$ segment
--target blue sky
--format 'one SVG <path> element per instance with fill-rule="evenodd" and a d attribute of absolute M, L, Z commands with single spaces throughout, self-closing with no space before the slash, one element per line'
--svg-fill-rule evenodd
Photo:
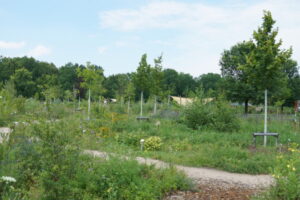
<path fill-rule="evenodd" d="M 293 47 L 294 52 L 293 58 L 300 62 L 300 42 L 298 38 L 300 34 L 300 1 L 294 0 L 251 0 L 247 1 L 237 0 L 161 0 L 112 0 L 108 1 L 102 0 L 50 0 L 46 1 L 36 0 L 0 0 L 0 56 L 31 56 L 43 61 L 53 62 L 59 67 L 68 62 L 84 64 L 88 61 L 103 67 L 106 75 L 135 71 L 142 54 L 147 53 L 149 62 L 153 64 L 153 59 L 163 53 L 164 68 L 173 68 L 179 71 L 189 73 L 195 76 L 210 72 L 219 73 L 219 67 L 218 62 L 222 51 L 239 42 L 250 38 L 252 33 L 262 22 L 261 18 L 264 9 L 271 11 L 279 29 L 279 36 L 283 41 L 283 48 Z"/>

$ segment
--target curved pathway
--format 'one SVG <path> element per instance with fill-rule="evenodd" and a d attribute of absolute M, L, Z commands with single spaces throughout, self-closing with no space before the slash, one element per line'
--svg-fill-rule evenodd
<path fill-rule="evenodd" d="M 207 184 L 225 187 L 239 187 L 251 189 L 264 189 L 269 187 L 275 182 L 271 175 L 252 175 L 248 174 L 232 173 L 224 171 L 208 168 L 202 168 L 188 167 L 180 165 L 174 165 L 178 170 L 182 171 L 190 178 L 194 180 L 198 184 Z M 172 165 L 170 164 L 162 161 L 149 158 L 137 157 L 135 159 L 141 164 L 154 165 L 158 168 L 166 168 Z M 116 155 L 114 154 L 110 154 L 103 152 L 92 150 L 85 150 L 84 153 L 91 155 L 95 157 L 107 158 L 111 155 Z M 130 157 L 122 156 L 123 158 L 127 159 Z"/>

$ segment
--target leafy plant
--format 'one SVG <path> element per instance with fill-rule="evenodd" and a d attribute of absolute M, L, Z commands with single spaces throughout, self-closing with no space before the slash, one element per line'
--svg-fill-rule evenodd
<path fill-rule="evenodd" d="M 145 141 L 145 150 L 149 151 L 153 151 L 160 150 L 162 145 L 162 141 L 160 137 L 156 136 L 154 136 L 147 138 Z"/>
<path fill-rule="evenodd" d="M 231 131 L 238 130 L 239 126 L 238 120 L 233 110 L 230 106 L 228 102 L 220 98 L 216 100 L 210 100 L 210 102 L 204 98 L 202 93 L 199 94 L 201 95 L 194 99 L 194 101 L 184 109 L 184 118 L 183 122 L 189 127 L 193 129 L 211 129 L 221 131 Z"/>
<path fill-rule="evenodd" d="M 279 155 L 277 158 L 277 162 L 275 167 L 273 170 L 273 177 L 274 177 L 276 181 L 276 185 L 271 189 L 270 198 L 274 199 L 291 200 L 296 200 L 300 199 L 300 151 L 299 147 L 300 146 L 295 143 L 293 143 L 287 150 L 291 153 L 288 155 Z"/>

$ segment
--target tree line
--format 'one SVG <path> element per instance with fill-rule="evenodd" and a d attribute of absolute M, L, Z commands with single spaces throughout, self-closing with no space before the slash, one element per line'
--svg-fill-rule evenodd
<path fill-rule="evenodd" d="M 96 99 L 100 97 L 109 98 L 127 98 L 138 99 L 142 90 L 146 99 L 156 95 L 161 98 L 167 95 L 183 96 L 184 97 L 189 96 L 190 91 L 194 91 L 201 85 L 207 81 L 207 86 L 215 91 L 217 83 L 221 79 L 221 75 L 211 73 L 194 78 L 191 74 L 179 72 L 173 69 L 163 69 L 162 64 L 162 55 L 155 59 L 153 66 L 147 62 L 147 54 L 143 54 L 137 68 L 136 72 L 115 74 L 105 77 L 103 68 L 101 66 L 92 64 L 88 62 L 85 66 L 75 63 L 68 63 L 58 68 L 52 63 L 42 62 L 30 57 L 0 57 L 0 87 L 2 88 L 9 82 L 14 84 L 18 96 L 22 96 L 28 98 L 35 98 L 43 100 L 48 97 L 60 99 L 87 98 L 89 89 L 91 89 L 91 98 Z"/>
<path fill-rule="evenodd" d="M 292 105 L 294 101 L 300 99 L 300 79 L 297 62 L 291 58 L 292 53 L 292 49 L 281 49 L 282 41 L 275 39 L 278 33 L 278 29 L 274 28 L 275 21 L 270 12 L 265 11 L 262 24 L 257 30 L 253 32 L 253 37 L 249 40 L 238 43 L 222 53 L 220 59 L 221 75 L 214 73 L 203 74 L 197 77 L 171 69 L 163 69 L 163 56 L 161 55 L 154 59 L 151 65 L 147 59 L 147 54 L 142 55 L 141 59 L 137 67 L 136 71 L 131 73 L 115 74 L 105 77 L 101 66 L 89 63 L 82 65 L 75 63 L 68 63 L 58 68 L 52 63 L 42 62 L 30 57 L 17 57 L 13 58 L 5 57 L 0 57 L 0 88 L 9 83 L 14 85 L 18 96 L 43 100 L 50 99 L 74 100 L 80 98 L 89 98 L 96 100 L 103 98 L 115 98 L 121 101 L 131 100 L 138 100 L 142 92 L 146 100 L 155 97 L 158 101 L 165 100 L 169 95 L 177 96 L 188 97 L 194 94 L 200 87 L 207 97 L 215 97 L 221 94 L 225 95 L 229 101 L 244 103 L 245 107 L 245 112 L 248 112 L 248 105 L 250 102 L 254 104 L 262 103 L 263 99 L 263 91 L 267 89 L 271 97 L 269 102 L 278 105 Z"/>

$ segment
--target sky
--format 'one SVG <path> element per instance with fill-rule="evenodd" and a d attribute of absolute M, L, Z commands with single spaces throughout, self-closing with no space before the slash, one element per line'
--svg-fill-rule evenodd
<path fill-rule="evenodd" d="M 136 70 L 142 54 L 147 53 L 149 63 L 153 65 L 153 59 L 163 54 L 163 68 L 172 68 L 178 71 L 191 74 L 196 77 L 202 74 L 211 72 L 220 74 L 219 60 L 223 51 L 238 43 L 251 38 L 253 33 L 262 23 L 263 10 L 268 10 L 272 12 L 273 17 L 276 21 L 275 27 L 279 28 L 279 37 L 283 42 L 282 48 L 293 48 L 293 58 L 300 63 L 300 9 L 300 0 L 162 0 L 40 0 L 0 0 L 0 55 L 8 57 L 25 56 L 30 56 L 42 61 L 52 62 L 58 67 L 70 62 L 84 64 L 88 61 L 94 64 L 102 66 L 106 75 L 131 72 Z"/>

